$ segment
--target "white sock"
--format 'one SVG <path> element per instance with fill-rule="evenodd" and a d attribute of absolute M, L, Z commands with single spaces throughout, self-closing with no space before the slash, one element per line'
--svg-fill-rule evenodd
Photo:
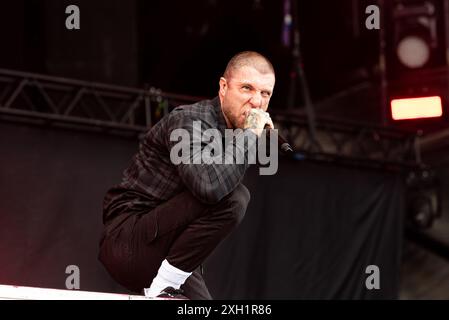
<path fill-rule="evenodd" d="M 185 272 L 173 266 L 165 259 L 162 263 L 155 278 L 153 280 L 150 288 L 144 288 L 145 296 L 150 297 L 155 297 L 161 293 L 161 291 L 168 287 L 172 287 L 175 289 L 179 289 L 180 287 L 187 279 L 193 272 Z"/>

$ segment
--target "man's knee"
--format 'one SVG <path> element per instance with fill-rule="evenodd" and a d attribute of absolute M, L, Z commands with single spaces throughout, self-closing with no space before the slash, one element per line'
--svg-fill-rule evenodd
<path fill-rule="evenodd" d="M 229 209 L 229 216 L 232 223 L 236 225 L 240 223 L 244 217 L 248 204 L 250 200 L 250 193 L 248 189 L 243 184 L 239 184 L 228 196 L 223 199 L 226 205 Z"/>

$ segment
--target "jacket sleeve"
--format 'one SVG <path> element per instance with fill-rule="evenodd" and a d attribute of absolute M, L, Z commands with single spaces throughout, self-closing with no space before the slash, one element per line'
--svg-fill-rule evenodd
<path fill-rule="evenodd" d="M 203 203 L 212 204 L 216 203 L 235 189 L 243 178 L 246 170 L 251 163 L 255 163 L 255 157 L 257 141 L 257 135 L 251 131 L 238 129 L 231 134 L 227 131 L 226 138 L 222 136 L 219 130 L 206 121 L 178 115 L 174 115 L 168 122 L 168 131 L 167 143 L 170 154 L 170 159 L 175 166 L 184 184 L 192 193 L 197 198 Z"/>

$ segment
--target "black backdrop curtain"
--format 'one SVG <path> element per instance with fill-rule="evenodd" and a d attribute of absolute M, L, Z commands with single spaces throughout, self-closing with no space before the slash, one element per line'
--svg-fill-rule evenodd
<path fill-rule="evenodd" d="M 245 182 L 251 192 L 251 199 L 246 216 L 239 229 L 226 239 L 208 260 L 206 266 L 206 279 L 215 298 L 308 299 L 394 299 L 398 297 L 400 260 L 402 236 L 403 195 L 404 187 L 400 174 L 375 171 L 296 161 L 282 161 L 275 176 L 259 176 L 257 168 L 253 167 L 246 175 Z M 366 273 L 366 267 L 373 264 L 379 268 L 380 290 L 367 290 L 365 282 L 372 272 Z"/>
<path fill-rule="evenodd" d="M 396 298 L 398 292 L 404 186 L 399 174 L 389 173 L 313 163 L 282 161 L 276 176 L 259 176 L 256 166 L 250 169 L 244 181 L 251 192 L 251 201 L 245 218 L 239 228 L 223 242 L 205 264 L 205 276 L 214 298 L 360 299 Z M 0 283 L 65 289 L 66 269 L 67 265 L 78 265 L 81 273 L 81 290 L 108 292 L 128 292 L 112 280 L 97 259 L 98 241 L 101 230 L 101 208 L 104 191 L 119 180 L 122 172 L 137 149 L 137 141 L 101 134 L 14 124 L 3 121 L 0 125 L 0 190 L 2 197 L 0 204 Z M 378 265 L 380 272 L 380 290 L 367 290 L 365 285 L 367 265 Z"/>

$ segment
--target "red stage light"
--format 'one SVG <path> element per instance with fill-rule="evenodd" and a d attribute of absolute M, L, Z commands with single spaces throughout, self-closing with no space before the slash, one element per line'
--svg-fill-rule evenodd
<path fill-rule="evenodd" d="M 442 104 L 441 97 L 437 96 L 432 96 L 430 97 L 409 98 L 399 99 L 395 99 L 391 100 L 391 106 L 392 118 L 395 120 L 416 119 L 425 118 L 442 117 Z"/>

